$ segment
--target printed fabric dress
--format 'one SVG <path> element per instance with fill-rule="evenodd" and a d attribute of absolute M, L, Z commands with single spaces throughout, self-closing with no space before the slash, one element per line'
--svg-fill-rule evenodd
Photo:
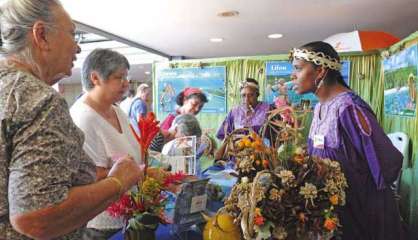
<path fill-rule="evenodd" d="M 369 106 L 358 96 L 352 92 L 343 92 L 328 102 L 316 104 L 313 121 L 311 127 L 308 142 L 308 152 L 315 156 L 336 160 L 340 162 L 349 186 L 346 192 L 346 203 L 340 215 L 343 228 L 343 239 L 355 240 L 394 240 L 404 239 L 405 235 L 401 226 L 400 216 L 396 200 L 394 198 L 394 193 L 390 186 L 397 178 L 402 165 L 402 154 L 395 148 L 378 123 L 374 114 Z M 321 139 L 321 135 L 323 140 L 323 146 L 314 142 L 314 137 Z"/>
<path fill-rule="evenodd" d="M 261 102 L 255 107 L 253 112 L 249 113 L 247 107 L 243 105 L 238 106 L 233 108 L 228 114 L 218 130 L 216 136 L 219 140 L 223 140 L 226 136 L 232 132 L 233 130 L 246 127 L 251 129 L 258 133 L 265 122 L 268 115 L 268 111 L 271 110 L 271 106 L 268 103 Z"/>

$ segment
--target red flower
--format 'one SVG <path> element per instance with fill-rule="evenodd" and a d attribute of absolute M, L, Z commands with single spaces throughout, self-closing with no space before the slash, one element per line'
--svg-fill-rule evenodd
<path fill-rule="evenodd" d="M 263 225 L 265 220 L 263 216 L 259 215 L 255 217 L 254 220 L 254 224 L 258 225 L 259 226 Z"/>
<path fill-rule="evenodd" d="M 140 115 L 138 119 L 138 127 L 140 134 L 140 136 L 136 133 L 132 126 L 130 125 L 131 130 L 141 147 L 141 152 L 145 165 L 145 173 L 148 166 L 148 162 L 146 157 L 145 157 L 149 147 L 152 141 L 159 131 L 158 121 L 156 120 L 155 115 L 153 112 L 148 112 L 145 118 Z"/>
<path fill-rule="evenodd" d="M 166 187 L 171 184 L 176 183 L 178 183 L 185 179 L 187 176 L 186 174 L 181 171 L 171 174 L 171 173 L 165 177 L 164 181 L 163 186 Z"/>
<path fill-rule="evenodd" d="M 133 212 L 135 203 L 132 200 L 131 196 L 128 194 L 124 194 L 119 200 L 111 204 L 107 209 L 108 213 L 112 216 L 117 217 L 122 217 L 131 216 Z"/>
<path fill-rule="evenodd" d="M 155 115 L 153 112 L 148 112 L 145 118 L 141 116 L 139 116 L 138 121 L 138 127 L 140 134 L 140 136 L 138 136 L 131 126 L 131 128 L 133 131 L 135 137 L 141 146 L 143 150 L 143 151 L 148 149 L 151 142 L 155 136 L 159 131 L 158 121 L 156 120 Z"/>

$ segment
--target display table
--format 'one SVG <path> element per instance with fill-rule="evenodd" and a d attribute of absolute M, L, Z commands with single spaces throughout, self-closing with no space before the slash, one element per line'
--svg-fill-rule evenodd
<path fill-rule="evenodd" d="M 220 167 L 212 167 L 205 171 L 202 177 L 210 179 L 208 183 L 219 185 L 227 197 L 230 193 L 232 188 L 237 179 L 229 174 L 233 170 L 224 169 Z M 202 239 L 202 233 L 196 230 L 192 230 L 187 232 L 183 234 L 181 238 L 175 234 L 171 230 L 171 225 L 164 225 L 160 224 L 156 232 L 156 239 L 160 240 L 171 239 L 190 239 L 197 240 Z M 209 203 L 207 206 L 207 210 L 209 213 L 213 213 L 224 205 L 222 201 L 209 201 Z M 110 240 L 123 240 L 123 233 L 119 232 L 113 236 Z M 173 204 L 168 203 L 167 206 L 167 211 L 171 211 Z"/>

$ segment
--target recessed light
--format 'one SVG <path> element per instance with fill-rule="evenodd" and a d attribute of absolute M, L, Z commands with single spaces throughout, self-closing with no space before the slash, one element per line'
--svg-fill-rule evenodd
<path fill-rule="evenodd" d="M 231 10 L 233 11 L 229 11 L 221 12 L 217 13 L 217 16 L 222 17 L 231 17 L 238 16 L 239 14 L 239 12 L 237 11 Z"/>
<path fill-rule="evenodd" d="M 148 71 L 143 72 L 147 75 L 150 75 L 150 72 Z"/>
<path fill-rule="evenodd" d="M 268 38 L 273 39 L 278 39 L 283 37 L 283 34 L 275 33 L 273 34 L 268 35 Z"/>
<path fill-rule="evenodd" d="M 225 39 L 221 38 L 210 38 L 210 41 L 215 43 L 219 43 L 223 41 Z"/>

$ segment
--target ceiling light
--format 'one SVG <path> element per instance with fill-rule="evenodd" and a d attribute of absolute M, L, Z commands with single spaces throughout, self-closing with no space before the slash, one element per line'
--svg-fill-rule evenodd
<path fill-rule="evenodd" d="M 147 75 L 150 75 L 150 72 L 148 71 L 143 72 Z"/>
<path fill-rule="evenodd" d="M 224 39 L 222 38 L 211 38 L 210 41 L 216 43 L 222 42 Z"/>
<path fill-rule="evenodd" d="M 273 39 L 278 39 L 283 37 L 283 34 L 275 33 L 273 34 L 268 35 L 268 38 Z"/>
<path fill-rule="evenodd" d="M 239 14 L 239 12 L 237 11 L 224 11 L 226 12 L 221 12 L 217 13 L 217 16 L 222 17 L 231 17 L 238 16 Z"/>

